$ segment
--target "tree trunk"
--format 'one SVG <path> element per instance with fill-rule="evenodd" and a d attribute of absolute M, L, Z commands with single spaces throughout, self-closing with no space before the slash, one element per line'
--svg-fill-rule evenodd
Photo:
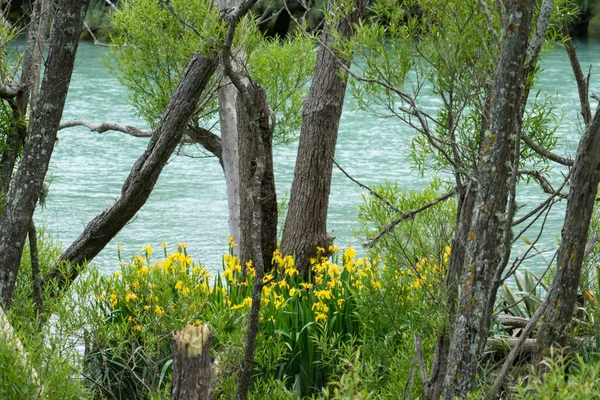
<path fill-rule="evenodd" d="M 276 248 L 277 234 L 277 202 L 275 188 L 272 151 L 272 136 L 273 130 L 269 122 L 270 111 L 266 99 L 255 97 L 255 104 L 247 105 L 241 98 L 241 94 L 229 77 L 225 75 L 219 94 L 219 109 L 223 162 L 228 198 L 230 232 L 238 246 L 233 250 L 243 263 L 255 259 L 252 240 L 253 208 L 250 196 L 258 153 L 253 123 L 262 130 L 261 136 L 265 152 L 265 170 L 262 175 L 261 196 L 263 225 L 262 234 L 263 262 L 266 268 L 270 270 L 272 255 Z M 246 76 L 246 56 L 242 49 L 237 48 L 231 64 L 231 69 L 246 88 L 257 83 L 250 83 L 250 77 Z M 219 4 L 221 10 L 236 6 L 236 1 L 228 0 L 221 0 Z M 261 89 L 248 91 L 250 96 L 256 96 Z"/>
<path fill-rule="evenodd" d="M 251 180 L 251 191 L 247 193 L 248 199 L 247 203 L 251 206 L 251 210 L 245 211 L 250 213 L 252 223 L 250 234 L 255 263 L 255 273 L 253 285 L 252 300 L 249 314 L 245 345 L 244 358 L 239 376 L 236 399 L 241 400 L 246 400 L 251 382 L 257 336 L 259 331 L 259 319 L 265 266 L 270 265 L 272 256 L 276 243 L 266 242 L 274 248 L 265 249 L 265 228 L 272 229 L 274 222 L 276 230 L 277 222 L 264 215 L 265 196 L 274 196 L 274 184 L 271 189 L 263 186 L 270 181 L 263 176 L 269 169 L 268 164 L 270 163 L 272 172 L 272 158 L 270 146 L 266 146 L 265 137 L 270 143 L 272 136 L 268 120 L 269 116 L 265 89 L 254 83 L 252 88 L 247 86 L 246 90 L 247 96 L 240 96 L 249 115 L 258 115 L 258 122 L 246 124 L 252 128 L 249 136 L 245 133 L 242 135 L 253 139 L 252 144 L 253 151 L 256 155 Z"/>
<path fill-rule="evenodd" d="M 240 224 L 239 255 L 242 264 L 250 260 L 256 261 L 257 256 L 253 240 L 256 215 L 260 216 L 262 257 L 265 268 L 270 271 L 272 257 L 277 245 L 277 201 L 275 187 L 272 148 L 272 137 L 273 131 L 270 119 L 271 112 L 267 103 L 266 92 L 256 83 L 251 83 L 254 87 L 249 91 L 251 105 L 247 106 L 241 96 L 238 97 L 236 106 L 237 114 L 236 119 L 238 123 L 237 129 L 238 133 L 239 187 L 240 202 L 239 207 Z M 259 199 L 261 210 L 260 214 L 254 214 L 254 203 L 251 197 L 256 170 L 258 157 L 262 157 L 264 165 L 264 170 L 260 175 L 261 182 Z M 264 155 L 259 153 L 259 137 L 262 142 Z"/>
<path fill-rule="evenodd" d="M 317 252 L 317 245 L 326 249 L 332 244 L 332 239 L 326 230 L 327 214 L 335 149 L 347 82 L 346 68 L 350 65 L 350 59 L 340 60 L 332 46 L 335 37 L 330 31 L 322 36 L 322 44 L 318 54 L 312 84 L 304 103 L 298 153 L 291 190 L 287 218 L 285 222 L 281 247 L 282 254 L 295 255 L 296 266 L 307 275 L 310 265 L 310 258 L 315 257 Z M 336 28 L 339 35 L 338 39 L 347 40 L 354 34 L 353 24 L 357 23 L 365 10 L 366 2 L 362 0 L 355 0 L 355 10 L 342 19 Z"/>
<path fill-rule="evenodd" d="M 56 139 L 58 127 L 61 119 L 73 68 L 79 37 L 88 3 L 88 0 L 63 0 L 59 2 L 51 34 L 51 43 L 40 93 L 39 106 L 33 113 L 28 139 L 24 146 L 23 155 L 0 219 L 0 299 L 6 307 L 10 306 L 19 268 L 24 243 L 39 194 L 42 189 L 45 176 Z"/>
<path fill-rule="evenodd" d="M 138 158 L 124 184 L 119 198 L 101 214 L 90 222 L 80 236 L 60 257 L 57 264 L 48 275 L 45 285 L 55 280 L 60 288 L 67 286 L 79 275 L 79 267 L 86 262 L 92 260 L 141 208 L 149 196 L 164 166 L 180 141 L 186 127 L 196 108 L 197 102 L 215 71 L 217 64 L 216 59 L 209 59 L 196 52 L 187 66 L 152 137 L 144 154 Z M 64 269 L 64 264 L 71 264 L 67 273 Z"/>
<path fill-rule="evenodd" d="M 588 124 L 580 141 L 573 169 L 565 217 L 561 235 L 561 243 L 558 251 L 556 272 L 547 297 L 548 304 L 543 315 L 543 323 L 538 333 L 537 339 L 538 347 L 538 358 L 540 359 L 550 354 L 551 346 L 556 345 L 563 347 L 566 345 L 568 330 L 575 308 L 586 243 L 600 176 L 600 110 L 596 110 L 594 117 Z"/>
<path fill-rule="evenodd" d="M 456 305 L 458 298 L 458 284 L 465 254 L 465 244 L 468 238 L 468 234 L 470 227 L 476 193 L 469 185 L 463 191 L 459 198 L 457 206 L 457 218 L 452 245 L 452 249 L 448 263 L 444 286 L 446 290 L 446 296 L 445 309 L 448 310 L 448 321 L 453 321 L 455 315 Z M 446 362 L 450 348 L 450 333 L 448 327 L 442 327 L 437 336 L 433 363 L 430 376 L 428 381 L 423 383 L 424 385 L 425 397 L 430 400 L 438 400 L 440 397 L 443 383 L 446 373 L 447 366 Z"/>
<path fill-rule="evenodd" d="M 506 247 L 504 230 L 512 227 L 506 224 L 506 211 L 509 189 L 508 181 L 513 167 L 511 161 L 514 145 L 513 135 L 519 130 L 523 85 L 526 78 L 525 60 L 532 23 L 533 3 L 529 1 L 514 0 L 506 2 L 506 27 L 504 31 L 489 113 L 489 127 L 481 137 L 482 144 L 475 178 L 477 191 L 471 225 L 467 241 L 460 281 L 459 307 L 455 317 L 442 394 L 443 399 L 452 399 L 456 396 L 463 398 L 472 389 L 480 355 L 484 348 L 491 320 L 491 313 L 497 290 L 496 277 L 505 255 Z"/>
<path fill-rule="evenodd" d="M 210 346 L 212 335 L 208 325 L 196 327 L 188 325 L 183 330 L 173 334 L 172 344 L 173 350 L 173 367 L 171 389 L 171 400 L 207 400 L 212 399 L 212 372 L 211 365 Z"/>
<path fill-rule="evenodd" d="M 30 97 L 31 96 L 31 110 L 33 110 L 39 96 L 39 86 L 42 52 L 47 34 L 52 8 L 49 0 L 37 0 L 34 5 L 27 37 L 20 78 L 20 91 L 17 96 L 13 113 L 15 121 L 26 115 Z M 2 154 L 0 162 L 0 193 L 8 192 L 14 168 L 19 151 L 27 136 L 27 127 L 23 124 L 18 124 L 18 128 L 14 131 L 8 133 L 6 147 Z"/>

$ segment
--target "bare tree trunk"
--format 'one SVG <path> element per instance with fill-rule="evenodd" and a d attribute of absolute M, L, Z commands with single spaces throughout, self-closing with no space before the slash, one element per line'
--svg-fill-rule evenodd
<path fill-rule="evenodd" d="M 207 324 L 197 327 L 188 325 L 181 331 L 174 333 L 172 341 L 173 353 L 173 367 L 171 389 L 171 400 L 207 400 L 212 399 L 212 372 L 211 365 L 210 346 L 212 335 Z"/>
<path fill-rule="evenodd" d="M 537 357 L 540 359 L 550 354 L 550 350 L 553 345 L 564 347 L 567 343 L 567 337 L 571 320 L 574 312 L 580 280 L 586 243 L 600 176 L 600 110 L 597 109 L 591 122 L 587 125 L 579 144 L 577 154 L 571 175 L 572 176 L 565 217 L 561 235 L 561 243 L 558 251 L 556 272 L 547 297 L 548 304 L 543 315 L 543 322 L 537 335 L 538 351 Z"/>
<path fill-rule="evenodd" d="M 514 0 L 505 2 L 506 12 L 506 28 L 503 33 L 500 57 L 496 73 L 493 96 L 489 113 L 489 127 L 482 136 L 482 145 L 475 178 L 477 190 L 471 226 L 466 245 L 466 252 L 461 273 L 458 311 L 455 317 L 442 394 L 443 399 L 452 399 L 456 396 L 463 397 L 472 389 L 480 355 L 485 344 L 491 319 L 491 313 L 497 289 L 496 278 L 510 240 L 506 243 L 505 229 L 512 229 L 506 222 L 506 207 L 508 202 L 509 180 L 513 166 L 511 161 L 514 145 L 514 135 L 519 129 L 523 87 L 526 78 L 525 63 L 534 5 L 531 1 Z"/>
<path fill-rule="evenodd" d="M 257 98 L 257 103 L 249 107 L 245 104 L 238 89 L 226 74 L 219 95 L 219 106 L 223 163 L 227 189 L 229 208 L 229 224 L 231 234 L 238 245 L 234 250 L 243 264 L 250 260 L 256 261 L 252 239 L 253 233 L 253 206 L 249 196 L 252 191 L 256 162 L 258 156 L 257 137 L 251 133 L 255 130 L 251 125 L 260 121 L 257 126 L 264 128 L 261 135 L 265 152 L 265 172 L 261 175 L 263 181 L 261 186 L 262 194 L 260 200 L 262 207 L 262 241 L 264 265 L 268 269 L 270 268 L 272 255 L 276 248 L 277 232 L 277 203 L 274 177 L 272 151 L 272 127 L 269 122 L 270 110 L 267 102 Z M 246 74 L 244 65 L 246 61 L 246 56 L 242 49 L 238 48 L 234 52 L 231 62 L 231 70 L 238 76 L 239 82 L 247 88 L 251 85 L 255 85 Z M 228 0 L 220 0 L 220 7 L 224 9 L 236 6 L 236 1 Z"/>
<path fill-rule="evenodd" d="M 309 268 L 309 260 L 317 254 L 317 245 L 326 249 L 332 244 L 332 239 L 326 230 L 327 215 L 335 149 L 347 82 L 345 70 L 349 65 L 351 60 L 340 60 L 332 48 L 333 34 L 328 31 L 322 38 L 322 44 L 318 54 L 312 84 L 304 103 L 298 153 L 291 190 L 287 218 L 285 222 L 281 247 L 282 254 L 295 255 L 297 267 L 307 273 Z M 335 29 L 339 35 L 338 39 L 347 40 L 354 34 L 353 24 L 357 23 L 365 10 L 366 2 L 362 0 L 355 0 L 355 10 L 342 19 Z"/>
<path fill-rule="evenodd" d="M 60 257 L 57 264 L 47 276 L 45 285 L 55 280 L 60 288 L 67 286 L 78 276 L 80 267 L 87 261 L 92 260 L 141 208 L 149 196 L 164 166 L 180 141 L 187 125 L 196 108 L 197 102 L 215 71 L 217 64 L 216 59 L 209 59 L 196 52 L 188 64 L 150 141 L 144 154 L 138 158 L 124 184 L 118 199 L 101 214 L 94 218 L 87 226 L 80 236 Z M 69 270 L 65 273 L 64 264 L 70 264 Z"/>
<path fill-rule="evenodd" d="M 51 34 L 51 43 L 39 100 L 39 106 L 33 114 L 28 138 L 23 151 L 23 155 L 0 219 L 0 299 L 6 307 L 10 306 L 19 268 L 24 243 L 39 194 L 42 189 L 45 176 L 53 149 L 66 98 L 81 30 L 88 0 L 60 0 Z"/>
<path fill-rule="evenodd" d="M 250 91 L 253 103 L 251 107 L 245 106 L 242 98 L 238 96 L 237 113 L 239 144 L 238 150 L 239 162 L 240 223 L 239 254 L 242 264 L 252 259 L 255 264 L 259 256 L 256 252 L 256 247 L 253 241 L 255 226 L 256 224 L 254 220 L 258 215 L 261 219 L 261 257 L 264 268 L 270 270 L 272 257 L 277 245 L 277 201 L 275 187 L 272 148 L 272 139 L 273 129 L 270 119 L 271 112 L 267 103 L 266 94 L 263 89 L 253 82 L 254 87 Z M 260 189 L 260 196 L 256 199 L 261 209 L 261 214 L 255 214 L 254 210 L 256 206 L 251 197 L 259 157 L 263 165 L 264 170 L 260 175 L 261 182 Z M 262 146 L 262 152 L 259 152 L 259 138 Z"/>
<path fill-rule="evenodd" d="M 270 229 L 273 222 L 264 216 L 264 196 L 270 194 L 265 192 L 265 179 L 264 175 L 268 170 L 268 163 L 272 163 L 271 155 L 267 151 L 268 147 L 263 140 L 264 132 L 269 130 L 268 121 L 268 115 L 263 114 L 268 107 L 265 90 L 256 83 L 253 89 L 248 90 L 249 95 L 245 102 L 246 108 L 253 109 L 249 114 L 258 114 L 263 116 L 258 123 L 250 124 L 253 128 L 250 133 L 253 139 L 253 146 L 257 155 L 251 179 L 252 187 L 250 192 L 245 194 L 251 207 L 252 219 L 251 234 L 252 250 L 255 257 L 255 273 L 252 296 L 252 302 L 249 315 L 245 347 L 244 358 L 239 378 L 236 399 L 241 400 L 246 400 L 250 386 L 256 346 L 256 342 L 259 329 L 259 316 L 265 266 L 271 265 L 272 252 L 276 249 L 264 249 L 265 237 L 264 227 Z M 267 139 L 271 140 L 271 135 L 267 135 Z M 267 243 L 272 246 L 276 243 Z M 263 126 L 266 121 L 267 126 Z"/>

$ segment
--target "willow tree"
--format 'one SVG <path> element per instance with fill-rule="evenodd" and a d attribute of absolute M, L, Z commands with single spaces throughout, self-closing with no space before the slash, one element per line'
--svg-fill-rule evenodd
<path fill-rule="evenodd" d="M 552 105 L 535 98 L 526 108 L 539 54 L 550 24 L 554 2 L 490 1 L 407 1 L 400 10 L 392 2 L 383 0 L 374 5 L 376 23 L 362 28 L 358 34 L 358 53 L 365 62 L 357 65 L 355 89 L 360 106 L 375 113 L 395 116 L 418 133 L 412 144 L 412 157 L 421 172 L 443 172 L 453 177 L 448 183 L 458 199 L 451 255 L 446 270 L 445 286 L 440 293 L 445 305 L 447 323 L 438 327 L 434 361 L 428 378 L 423 367 L 422 379 L 426 396 L 433 399 L 463 397 L 472 389 L 479 359 L 485 347 L 498 287 L 514 270 L 506 271 L 513 239 L 513 224 L 522 224 L 526 219 L 514 220 L 517 195 L 517 181 L 529 172 L 526 167 L 536 166 L 535 174 L 541 183 L 550 161 L 536 149 L 551 150 L 555 143 L 553 135 L 556 128 L 551 119 L 538 118 L 550 112 Z"/>

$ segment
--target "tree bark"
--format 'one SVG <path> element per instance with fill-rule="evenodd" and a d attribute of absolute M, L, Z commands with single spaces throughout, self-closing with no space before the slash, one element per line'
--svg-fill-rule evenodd
<path fill-rule="evenodd" d="M 187 66 L 152 137 L 144 154 L 138 158 L 124 184 L 118 199 L 101 214 L 94 218 L 87 226 L 80 236 L 60 257 L 57 264 L 48 275 L 45 281 L 46 286 L 53 281 L 57 282 L 59 288 L 67 286 L 78 276 L 81 266 L 86 262 L 92 260 L 141 208 L 149 196 L 164 166 L 180 141 L 189 121 L 196 109 L 197 101 L 207 85 L 217 66 L 216 58 L 207 58 L 197 52 Z M 65 263 L 70 265 L 67 272 L 64 267 Z"/>
<path fill-rule="evenodd" d="M 537 336 L 538 344 L 538 358 L 540 359 L 550 354 L 551 347 L 555 345 L 563 347 L 567 344 L 567 337 L 568 331 L 575 307 L 589 228 L 600 177 L 600 110 L 597 110 L 591 122 L 587 125 L 579 144 L 577 154 L 571 175 L 572 176 L 565 217 L 561 235 L 561 243 L 558 251 L 556 272 L 547 297 L 548 304 L 543 315 L 543 322 Z"/>
<path fill-rule="evenodd" d="M 322 43 L 318 53 L 312 84 L 304 103 L 298 152 L 290 195 L 289 207 L 282 238 L 281 248 L 282 254 L 295 255 L 295 261 L 298 268 L 307 274 L 310 267 L 310 258 L 315 257 L 317 253 L 317 245 L 326 249 L 332 244 L 332 237 L 326 232 L 327 215 L 332 175 L 333 161 L 337 139 L 339 123 L 342 111 L 347 83 L 347 75 L 345 71 L 349 66 L 351 60 L 347 59 L 341 60 L 332 47 L 334 36 L 331 31 L 323 34 Z M 354 10 L 347 16 L 343 17 L 337 27 L 328 29 L 336 29 L 341 40 L 348 40 L 354 33 L 354 25 L 364 13 L 367 1 L 356 0 Z"/>
<path fill-rule="evenodd" d="M 225 69 L 237 76 L 232 79 L 238 81 L 235 85 L 230 76 L 226 73 L 219 94 L 219 108 L 223 165 L 226 181 L 229 209 L 229 220 L 230 232 L 238 246 L 233 249 L 243 265 L 250 260 L 257 261 L 252 240 L 253 234 L 253 206 L 250 198 L 256 166 L 256 161 L 259 156 L 257 144 L 257 134 L 262 138 L 264 150 L 264 171 L 261 175 L 262 238 L 263 262 L 266 268 L 270 270 L 272 255 L 276 248 L 277 234 L 277 203 L 274 176 L 272 150 L 272 140 L 273 128 L 269 120 L 271 113 L 265 96 L 259 95 L 262 89 L 246 75 L 246 56 L 242 49 L 236 48 L 233 57 L 228 56 L 226 62 L 230 65 Z M 236 1 L 228 0 L 221 0 L 219 6 L 223 9 L 236 6 Z M 238 85 L 243 85 L 247 96 L 255 97 L 243 99 Z"/>
<path fill-rule="evenodd" d="M 207 400 L 212 399 L 212 375 L 210 351 L 210 346 L 212 335 L 208 325 L 196 327 L 188 325 L 182 330 L 173 334 L 172 344 L 173 350 L 173 367 L 171 389 L 171 400 Z"/>
<path fill-rule="evenodd" d="M 27 38 L 21 71 L 20 82 L 20 89 L 16 96 L 13 112 L 15 121 L 26 115 L 31 96 L 31 110 L 33 110 L 39 96 L 39 87 L 42 52 L 47 34 L 52 8 L 48 0 L 37 0 L 34 5 L 30 25 L 28 29 Z M 19 151 L 27 136 L 27 127 L 23 124 L 18 124 L 18 128 L 7 135 L 6 149 L 2 153 L 0 161 L 0 192 L 5 193 L 9 190 L 12 175 Z"/>
<path fill-rule="evenodd" d="M 475 190 L 469 185 L 463 188 L 463 193 L 459 197 L 457 218 L 452 245 L 452 249 L 448 263 L 444 285 L 446 291 L 446 300 L 445 307 L 448 312 L 448 321 L 454 321 L 456 306 L 458 299 L 458 284 L 463 261 L 465 256 L 465 245 L 468 239 L 468 233 L 470 228 L 476 194 Z M 440 398 L 444 379 L 446 374 L 447 366 L 446 362 L 450 348 L 450 333 L 448 327 L 442 327 L 437 334 L 433 364 L 428 382 L 423 382 L 425 395 L 426 399 L 435 400 Z"/>
<path fill-rule="evenodd" d="M 35 226 L 32 220 L 28 232 L 30 252 L 30 259 L 32 274 L 32 295 L 34 302 L 36 314 L 37 318 L 42 318 L 43 310 L 43 297 L 41 283 L 41 277 L 38 248 L 37 243 L 37 234 Z"/>
<path fill-rule="evenodd" d="M 505 2 L 507 20 L 502 42 L 489 113 L 489 127 L 481 137 L 482 144 L 475 178 L 477 190 L 471 225 L 466 245 L 466 251 L 461 273 L 458 311 L 455 317 L 442 393 L 443 399 L 452 399 L 456 396 L 463 398 L 472 389 L 480 355 L 484 348 L 491 320 L 491 313 L 497 289 L 496 278 L 502 260 L 506 258 L 504 253 L 509 243 L 505 243 L 505 229 L 512 229 L 506 223 L 506 209 L 509 191 L 508 182 L 512 170 L 511 154 L 513 154 L 514 141 L 512 136 L 519 130 L 523 85 L 526 78 L 525 60 L 532 23 L 533 1 L 514 0 Z"/>
<path fill-rule="evenodd" d="M 272 146 L 273 127 L 270 120 L 271 112 L 267 102 L 265 90 L 253 81 L 253 89 L 248 91 L 251 98 L 248 100 L 250 107 L 242 97 L 237 98 L 237 127 L 239 143 L 238 151 L 239 163 L 239 184 L 240 204 L 239 208 L 240 222 L 239 255 L 242 265 L 249 260 L 257 261 L 257 257 L 261 257 L 264 268 L 270 270 L 272 257 L 277 245 L 277 201 L 275 187 Z M 264 169 L 261 173 L 260 197 L 255 200 L 260 202 L 261 214 L 255 214 L 254 209 L 255 205 L 251 197 L 259 156 L 264 164 Z M 253 241 L 255 225 L 254 220 L 257 216 L 261 218 L 261 254 L 256 254 L 256 247 Z M 260 145 L 263 151 L 258 151 Z"/>
<path fill-rule="evenodd" d="M 5 307 L 9 307 L 17 277 L 24 243 L 39 194 L 42 189 L 43 183 L 53 149 L 68 90 L 80 33 L 89 0 L 63 0 L 59 2 L 51 34 L 51 42 L 39 99 L 39 106 L 33 113 L 28 139 L 24 146 L 23 155 L 0 219 L 0 300 L 4 303 Z"/>

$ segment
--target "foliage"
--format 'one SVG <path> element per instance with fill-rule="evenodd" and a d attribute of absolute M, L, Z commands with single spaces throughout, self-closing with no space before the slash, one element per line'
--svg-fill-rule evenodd
<path fill-rule="evenodd" d="M 373 5 L 372 19 L 359 27 L 354 45 L 357 58 L 355 76 L 351 83 L 352 92 L 360 108 L 382 117 L 396 117 L 417 132 L 411 143 L 411 157 L 415 168 L 421 173 L 463 173 L 471 169 L 478 161 L 480 130 L 492 77 L 494 76 L 498 54 L 498 46 L 489 30 L 497 31 L 500 24 L 496 13 L 485 14 L 478 2 L 428 0 L 424 1 L 404 1 L 401 8 L 392 0 L 380 0 Z M 523 122 L 524 132 L 545 148 L 552 150 L 556 145 L 554 134 L 558 123 L 553 116 L 555 99 L 549 97 L 543 98 L 538 95 L 525 114 Z M 549 162 L 523 144 L 522 149 L 523 164 L 546 167 Z M 562 1 L 554 8 L 557 14 L 564 18 L 567 2 Z M 556 39 L 558 24 L 553 24 L 548 35 Z M 489 4 L 489 9 L 495 9 L 495 5 Z"/>
<path fill-rule="evenodd" d="M 544 372 L 539 372 L 533 371 L 526 381 L 522 379 L 516 389 L 515 399 L 550 399 L 554 398 L 567 399 L 588 399 L 597 398 L 600 388 L 600 363 L 597 362 L 587 363 L 580 357 L 573 358 L 560 354 L 554 354 L 552 358 L 545 359 L 542 363 L 541 367 Z"/>
<path fill-rule="evenodd" d="M 152 261 L 153 250 L 148 246 L 111 276 L 100 276 L 94 284 L 95 298 L 87 307 L 96 310 L 103 317 L 95 319 L 87 335 L 86 371 L 95 383 L 91 387 L 98 395 L 110 393 L 117 397 L 147 398 L 153 391 L 163 390 L 169 381 L 170 363 L 170 332 L 182 329 L 187 323 L 198 324 L 208 320 L 214 333 L 213 350 L 218 361 L 215 395 L 226 396 L 234 392 L 235 376 L 239 368 L 244 321 L 250 306 L 254 272 L 251 262 L 242 267 L 233 253 L 234 242 L 230 242 L 232 251 L 224 256 L 223 271 L 212 277 L 201 265 L 192 263 L 184 245 L 179 245 L 176 252 L 168 254 L 164 243 L 164 260 Z M 369 322 L 374 310 L 366 310 L 373 305 L 358 299 L 390 297 L 397 300 L 388 305 L 399 304 L 394 311 L 409 315 L 426 296 L 425 289 L 435 286 L 435 271 L 443 268 L 425 260 L 421 261 L 415 273 L 408 271 L 392 273 L 390 269 L 366 258 L 356 258 L 356 252 L 349 247 L 341 253 L 336 246 L 319 250 L 320 254 L 333 253 L 333 258 L 321 257 L 313 260 L 310 277 L 299 276 L 292 257 L 274 253 L 275 270 L 265 276 L 261 303 L 260 330 L 254 375 L 255 390 L 259 392 L 266 387 L 277 387 L 281 395 L 294 393 L 304 396 L 316 393 L 330 382 L 349 378 L 343 376 L 353 369 L 356 350 L 365 344 L 365 339 L 377 337 L 378 343 L 369 345 L 374 355 L 387 340 L 387 350 L 395 351 L 396 345 L 410 339 L 412 325 L 397 325 L 391 334 L 390 324 L 377 326 Z M 387 369 L 386 376 L 390 376 L 389 353 L 381 352 L 371 359 L 375 369 Z M 397 281 L 386 291 L 387 281 L 393 279 Z M 392 316 L 397 322 L 403 316 Z M 381 327 L 388 332 L 376 332 Z"/>
<path fill-rule="evenodd" d="M 113 14 L 114 33 L 112 38 L 110 70 L 129 91 L 130 101 L 136 112 L 152 126 L 157 123 L 189 59 L 197 50 L 206 55 L 216 52 L 224 36 L 226 26 L 220 18 L 218 9 L 205 0 L 184 1 L 177 0 L 170 3 L 180 18 L 199 32 L 200 36 L 177 20 L 166 8 L 151 0 L 133 1 L 122 1 L 122 9 Z M 269 105 L 276 112 L 278 121 L 274 135 L 275 143 L 287 143 L 296 139 L 302 116 L 297 112 L 302 106 L 302 101 L 311 75 L 315 57 L 313 46 L 309 39 L 300 35 L 285 40 L 265 38 L 258 29 L 258 22 L 252 16 L 244 18 L 236 32 L 233 48 L 245 52 L 248 59 L 246 68 L 254 80 L 266 88 Z M 217 78 L 205 96 L 200 102 L 193 123 L 211 129 L 217 116 L 217 90 L 220 84 Z"/>
<path fill-rule="evenodd" d="M 44 305 L 45 311 L 53 317 L 44 328 L 40 329 L 39 320 L 35 314 L 31 293 L 32 283 L 28 250 L 26 246 L 12 305 L 8 314 L 9 320 L 22 343 L 26 355 L 18 352 L 4 340 L 0 340 L 0 398 L 13 399 L 77 399 L 86 398 L 87 394 L 81 380 L 79 343 L 76 335 L 83 330 L 87 317 L 81 313 L 81 305 L 89 297 L 90 287 L 84 280 L 76 282 L 60 301 L 46 297 Z M 40 266 L 42 273 L 46 273 L 55 262 L 61 251 L 60 245 L 41 229 L 39 233 L 38 244 Z M 32 378 L 33 369 L 37 374 L 37 381 Z M 22 369 L 14 366 L 25 364 Z"/>
<path fill-rule="evenodd" d="M 527 269 L 523 269 L 520 271 L 515 271 L 514 276 L 514 281 L 516 286 L 516 290 L 508 284 L 503 284 L 500 301 L 502 308 L 509 314 L 524 318 L 531 318 L 535 313 L 543 301 L 543 295 L 548 289 L 548 285 L 543 282 L 531 271 Z"/>
<path fill-rule="evenodd" d="M 450 199 L 401 222 L 389 233 L 385 235 L 369 249 L 369 256 L 374 257 L 380 255 L 385 259 L 386 265 L 396 268 L 402 268 L 415 267 L 416 261 L 436 255 L 440 257 L 444 254 L 444 249 L 451 243 L 455 218 L 455 200 Z M 439 179 L 433 178 L 430 184 L 421 191 L 406 191 L 389 182 L 371 189 L 401 212 L 408 212 L 434 200 L 442 195 L 444 183 Z M 386 227 L 400 216 L 395 210 L 375 196 L 363 196 L 363 204 L 359 205 L 359 220 L 361 224 L 360 234 L 368 238 L 374 237 Z"/>

